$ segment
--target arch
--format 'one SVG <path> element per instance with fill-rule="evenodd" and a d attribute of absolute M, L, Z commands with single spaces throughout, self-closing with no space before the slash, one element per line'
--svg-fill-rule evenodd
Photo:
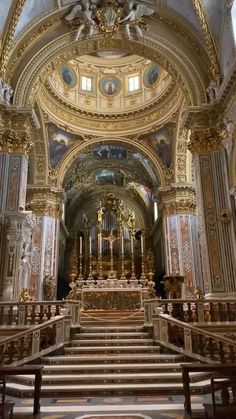
<path fill-rule="evenodd" d="M 146 146 L 134 140 L 125 138 L 100 138 L 93 138 L 80 144 L 78 144 L 71 148 L 66 154 L 63 159 L 60 163 L 57 169 L 57 177 L 58 187 L 62 187 L 65 175 L 67 171 L 75 159 L 80 155 L 82 151 L 89 147 L 89 146 L 96 145 L 100 142 L 112 143 L 113 144 L 115 143 L 124 145 L 129 147 L 131 146 L 135 148 L 135 149 L 143 154 L 151 161 L 154 167 L 157 172 L 159 181 L 160 181 L 160 186 L 165 186 L 165 179 L 163 171 L 163 167 L 160 162 L 157 156 Z"/>

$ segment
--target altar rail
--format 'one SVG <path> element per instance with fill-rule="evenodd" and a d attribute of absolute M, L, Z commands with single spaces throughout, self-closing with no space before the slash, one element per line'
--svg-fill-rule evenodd
<path fill-rule="evenodd" d="M 76 300 L 64 300 L 62 301 L 50 301 L 42 302 L 36 301 L 18 302 L 10 301 L 6 303 L 4 302 L 0 302 L 0 326 L 30 326 L 34 325 L 41 324 L 57 316 L 64 314 L 68 314 L 71 316 L 71 320 L 72 324 L 79 324 L 80 316 L 80 302 Z"/>
<path fill-rule="evenodd" d="M 50 320 L 46 321 L 42 324 L 33 326 L 29 329 L 25 330 L 10 337 L 0 340 L 0 365 L 3 366 L 9 365 L 14 366 L 25 364 L 63 346 L 65 341 L 69 340 L 71 320 L 70 316 L 56 316 Z"/>
<path fill-rule="evenodd" d="M 215 362 L 226 363 L 231 363 L 236 362 L 236 342 L 229 339 L 201 329 L 189 323 L 185 323 L 165 314 L 159 314 L 153 320 L 153 331 L 154 339 L 164 345 L 164 346 L 197 360 L 209 363 Z"/>
<path fill-rule="evenodd" d="M 192 323 L 209 322 L 231 322 L 236 321 L 236 299 L 211 299 L 207 300 L 203 299 L 199 300 L 193 299 L 189 300 L 175 299 L 162 300 L 160 299 L 144 300 L 145 320 L 145 325 L 152 325 L 153 321 L 153 316 L 158 312 L 162 312 L 163 314 L 167 314 L 182 321 L 187 323 L 192 322 Z"/>

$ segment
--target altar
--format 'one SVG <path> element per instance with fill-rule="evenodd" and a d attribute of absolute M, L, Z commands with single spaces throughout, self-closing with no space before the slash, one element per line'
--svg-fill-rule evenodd
<path fill-rule="evenodd" d="M 81 290 L 81 306 L 82 310 L 139 310 L 142 308 L 142 304 L 143 298 L 142 299 L 143 290 L 139 288 L 133 288 L 119 289 L 115 288 L 91 289 L 87 288 Z"/>

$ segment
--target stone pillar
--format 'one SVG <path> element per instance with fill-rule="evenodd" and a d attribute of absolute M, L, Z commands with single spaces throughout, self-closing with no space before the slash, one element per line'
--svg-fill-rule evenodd
<path fill-rule="evenodd" d="M 45 278 L 53 278 L 57 279 L 59 247 L 59 231 L 64 195 L 63 191 L 49 186 L 43 186 L 29 186 L 27 194 L 27 208 L 31 210 L 35 216 L 35 225 L 32 237 L 31 276 L 29 286 L 30 295 L 35 299 L 40 300 L 49 298 L 44 294 L 48 292 L 45 287 Z M 56 288 L 53 297 L 56 298 Z"/>
<path fill-rule="evenodd" d="M 160 189 L 160 204 L 163 220 L 163 232 L 165 247 L 165 275 L 180 275 L 184 276 L 183 292 L 183 296 L 188 298 L 193 296 L 195 287 L 198 286 L 202 287 L 202 276 L 201 259 L 198 234 L 198 225 L 196 213 L 196 207 L 195 190 L 193 186 L 180 184 L 171 184 L 171 186 Z"/>
<path fill-rule="evenodd" d="M 1 288 L 0 293 L 3 300 L 19 300 L 20 289 L 28 286 L 28 281 L 30 274 L 30 266 L 31 236 L 33 225 L 32 214 L 25 211 L 28 165 L 28 155 L 32 147 L 32 144 L 26 122 L 28 117 L 22 114 L 18 115 L 17 110 L 12 117 L 14 116 L 14 123 L 11 119 L 1 120 L 0 135 L 0 243 L 1 247 L 0 264 L 0 280 Z M 16 127 L 16 129 L 8 128 L 10 126 Z"/>
<path fill-rule="evenodd" d="M 195 174 L 198 210 L 200 225 L 200 233 L 204 271 L 204 289 L 207 297 L 223 297 L 232 296 L 236 291 L 236 246 L 232 213 L 229 190 L 226 154 L 225 150 L 222 145 L 222 141 L 227 137 L 227 130 L 224 124 L 211 123 L 212 127 L 208 128 L 199 128 L 199 117 L 197 120 L 198 124 L 196 126 L 193 119 L 191 140 L 189 144 L 189 148 L 193 155 Z"/>

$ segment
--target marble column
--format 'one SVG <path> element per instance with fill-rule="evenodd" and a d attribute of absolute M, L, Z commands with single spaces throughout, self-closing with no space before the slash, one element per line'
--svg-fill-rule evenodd
<path fill-rule="evenodd" d="M 1 121 L 0 132 L 0 247 L 0 282 L 1 286 L 0 293 L 0 298 L 4 300 L 19 300 L 20 289 L 27 286 L 30 273 L 30 257 L 31 235 L 33 224 L 32 213 L 25 211 L 28 167 L 28 155 L 32 148 L 32 144 L 29 132 L 29 125 L 27 128 L 27 121 L 28 115 L 14 113 L 14 122 L 7 112 L 3 113 L 4 117 Z M 16 127 L 15 129 L 8 127 L 10 126 Z"/>
<path fill-rule="evenodd" d="M 58 266 L 59 244 L 59 232 L 64 196 L 63 191 L 47 185 L 43 186 L 28 186 L 27 199 L 27 208 L 31 210 L 35 216 L 35 224 L 32 239 L 31 275 L 29 283 L 29 293 L 35 300 L 48 299 L 47 290 L 45 287 L 45 278 L 54 278 L 56 283 L 57 278 Z M 53 298 L 56 298 L 56 289 L 55 287 Z"/>
<path fill-rule="evenodd" d="M 212 127 L 201 127 L 199 123 L 199 116 L 195 125 L 193 120 L 191 140 L 189 144 L 189 148 L 193 155 L 195 174 L 197 199 L 200 228 L 200 236 L 202 253 L 204 260 L 203 264 L 204 268 L 204 289 L 207 297 L 223 297 L 232 296 L 232 293 L 236 293 L 236 245 L 232 212 L 229 190 L 227 161 L 225 150 L 222 145 L 222 141 L 227 137 L 227 130 L 224 124 L 211 123 Z"/>
<path fill-rule="evenodd" d="M 195 191 L 194 186 L 182 184 L 173 184 L 160 190 L 160 207 L 162 212 L 164 244 L 165 252 L 165 275 L 180 275 L 184 276 L 183 293 L 183 297 L 192 297 L 196 286 L 202 287 L 202 274 L 201 259 L 198 235 L 198 223 L 196 213 L 196 206 Z"/>

